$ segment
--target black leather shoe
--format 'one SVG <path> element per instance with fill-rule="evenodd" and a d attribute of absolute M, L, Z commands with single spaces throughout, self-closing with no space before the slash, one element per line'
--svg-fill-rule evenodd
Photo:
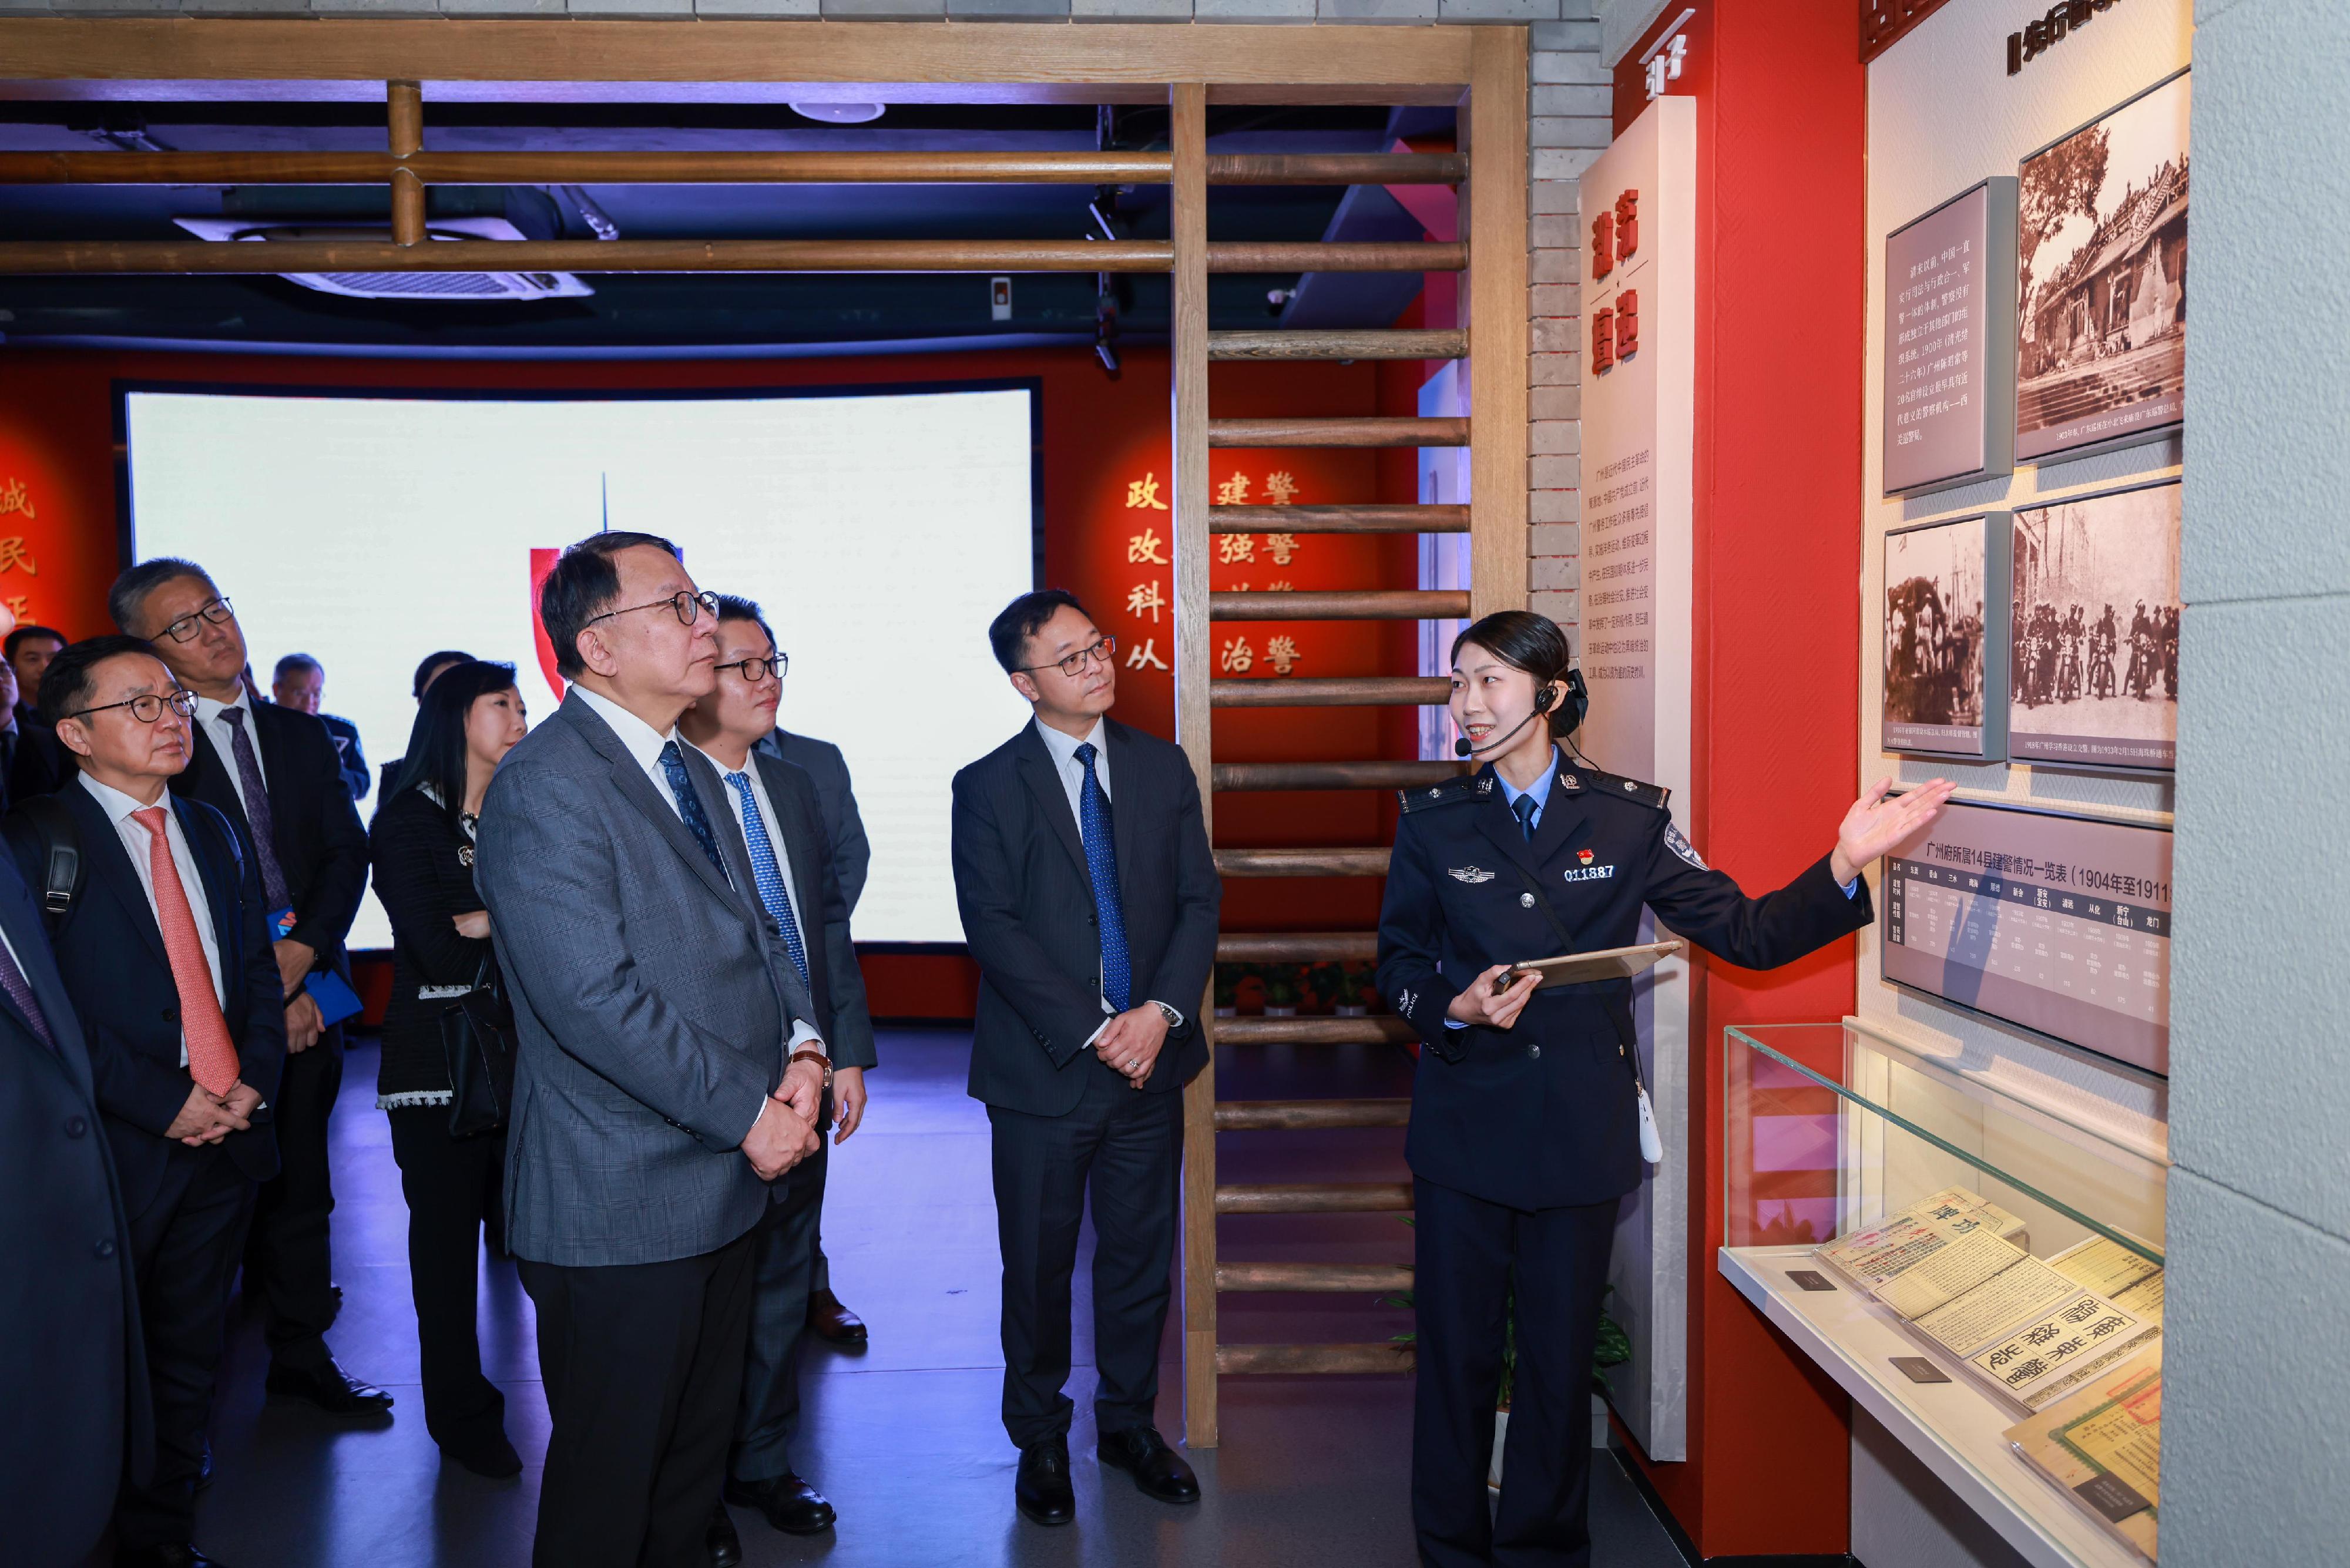
<path fill-rule="evenodd" d="M 1196 1478 L 1187 1463 L 1167 1445 L 1153 1428 L 1141 1426 L 1102 1436 L 1097 1449 L 1100 1461 L 1132 1473 L 1139 1489 L 1147 1495 L 1170 1503 L 1183 1504 L 1197 1503 L 1201 1495 Z"/>
<path fill-rule="evenodd" d="M 492 1480 L 506 1480 L 519 1474 L 523 1467 L 518 1454 L 501 1428 L 439 1442 L 442 1454 L 474 1474 Z"/>
<path fill-rule="evenodd" d="M 1070 1479 L 1070 1464 L 1066 1438 L 1055 1438 L 1033 1444 L 1022 1451 L 1015 1484 L 1015 1502 L 1020 1513 L 1036 1524 L 1050 1526 L 1066 1525 L 1073 1521 L 1075 1499 Z"/>
<path fill-rule="evenodd" d="M 330 1359 L 317 1368 L 305 1371 L 273 1363 L 265 1383 L 269 1395 L 304 1397 L 330 1414 L 341 1416 L 376 1416 L 388 1411 L 395 1402 L 392 1396 L 381 1389 L 353 1379 Z"/>
<path fill-rule="evenodd" d="M 858 1316 L 844 1306 L 831 1291 L 827 1289 L 812 1293 L 809 1299 L 807 1326 L 818 1337 L 831 1343 L 863 1345 L 868 1338 L 867 1327 Z"/>
<path fill-rule="evenodd" d="M 723 1501 L 715 1508 L 706 1533 L 707 1560 L 712 1568 L 735 1568 L 743 1562 L 743 1545 L 737 1530 Z"/>
<path fill-rule="evenodd" d="M 144 1548 L 119 1548 L 113 1560 L 116 1568 L 224 1568 L 217 1561 L 208 1557 L 191 1543 L 170 1543 Z"/>
<path fill-rule="evenodd" d="M 789 1472 L 781 1477 L 759 1481 L 726 1480 L 723 1491 L 724 1501 L 758 1510 L 775 1530 L 794 1535 L 816 1535 L 833 1527 L 837 1517 L 834 1507 L 808 1483 Z"/>

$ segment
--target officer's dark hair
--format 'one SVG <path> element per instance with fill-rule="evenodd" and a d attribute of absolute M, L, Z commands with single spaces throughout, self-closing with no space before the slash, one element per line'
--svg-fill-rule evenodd
<path fill-rule="evenodd" d="M 1504 664 L 1533 675 L 1538 689 L 1564 684 L 1572 664 L 1572 653 L 1564 632 L 1549 618 L 1524 610 L 1509 609 L 1491 613 L 1470 625 L 1455 638 L 1451 649 L 1451 662 L 1457 664 L 1463 646 L 1473 643 L 1492 654 Z M 1562 690 L 1547 714 L 1554 735 L 1571 730 L 1570 708 Z"/>
<path fill-rule="evenodd" d="M 767 637 L 772 647 L 780 648 L 779 641 L 758 604 L 744 597 L 722 594 L 717 597 L 717 621 L 723 622 L 730 620 L 747 621 L 756 624 Z"/>
<path fill-rule="evenodd" d="M 112 659 L 132 653 L 153 660 L 159 657 L 148 640 L 127 635 L 103 635 L 68 645 L 54 657 L 44 676 L 37 711 L 42 722 L 53 730 L 62 718 L 77 713 L 88 706 L 98 667 Z"/>
<path fill-rule="evenodd" d="M 621 587 L 615 558 L 621 551 L 640 546 L 655 546 L 676 559 L 681 555 L 674 544 L 652 534 L 610 530 L 592 535 L 567 547 L 546 578 L 540 595 L 540 618 L 555 653 L 558 674 L 574 680 L 587 670 L 577 649 L 577 637 L 592 620 L 613 608 Z"/>
<path fill-rule="evenodd" d="M 110 617 L 122 632 L 136 635 L 133 623 L 140 619 L 144 601 L 154 591 L 170 582 L 185 577 L 198 579 L 218 598 L 218 587 L 201 566 L 189 559 L 163 556 L 139 563 L 121 572 L 109 587 L 107 599 Z"/>
<path fill-rule="evenodd" d="M 0 655 L 12 662 L 26 641 L 38 638 L 52 639 L 62 647 L 70 641 L 62 632 L 43 625 L 26 624 L 18 626 L 8 633 L 4 641 L 0 641 Z"/>
<path fill-rule="evenodd" d="M 1000 665 L 1009 673 L 1023 670 L 1029 640 L 1061 607 L 1070 607 L 1087 614 L 1075 595 L 1060 588 L 1046 588 L 1024 593 L 1011 602 L 992 621 L 988 632 L 991 648 Z"/>
<path fill-rule="evenodd" d="M 273 680 L 281 682 L 291 674 L 315 672 L 323 673 L 323 665 L 317 658 L 302 651 L 283 655 L 276 663 L 273 670 Z"/>
<path fill-rule="evenodd" d="M 436 672 L 456 664 L 473 662 L 474 657 L 462 650 L 441 649 L 428 655 L 417 665 L 412 677 L 411 696 L 421 702 Z"/>

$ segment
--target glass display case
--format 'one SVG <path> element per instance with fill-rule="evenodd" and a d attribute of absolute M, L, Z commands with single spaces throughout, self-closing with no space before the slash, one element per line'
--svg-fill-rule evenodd
<path fill-rule="evenodd" d="M 2022 1101 L 1856 1021 L 1726 1030 L 1723 1160 L 1726 1231 L 1718 1267 L 1762 1313 L 2033 1564 L 2126 1568 L 2154 1559 L 2158 1514 L 2164 1201 L 2168 1163 L 2159 1151 Z"/>

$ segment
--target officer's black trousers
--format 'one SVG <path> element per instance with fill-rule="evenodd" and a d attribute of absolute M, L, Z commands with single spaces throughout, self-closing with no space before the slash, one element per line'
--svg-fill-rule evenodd
<path fill-rule="evenodd" d="M 1586 1515 L 1591 1453 L 1590 1391 L 1593 1353 L 1619 1202 L 1524 1211 L 1487 1201 L 1422 1179 L 1416 1181 L 1416 1303 L 1418 1354 L 1412 1480 L 1413 1516 L 1421 1561 L 1430 1568 L 1494 1564 L 1506 1568 L 1587 1568 L 1591 1559 Z M 1516 1363 L 1498 1516 L 1489 1518 L 1487 1487 L 1507 1308 L 1514 1286 Z"/>

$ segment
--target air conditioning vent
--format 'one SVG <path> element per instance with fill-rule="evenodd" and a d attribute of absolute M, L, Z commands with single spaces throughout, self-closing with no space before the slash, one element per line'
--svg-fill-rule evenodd
<path fill-rule="evenodd" d="M 443 272 L 281 274 L 289 281 L 322 292 L 348 297 L 481 301 L 521 301 L 591 296 L 593 289 L 573 274 L 539 272 L 445 273 Z M 177 217 L 175 223 L 202 239 L 236 243 L 390 243 L 389 225 L 322 225 L 295 222 L 276 223 L 253 218 Z M 462 217 L 432 221 L 426 229 L 429 242 L 522 240 L 525 236 L 505 218 Z"/>

